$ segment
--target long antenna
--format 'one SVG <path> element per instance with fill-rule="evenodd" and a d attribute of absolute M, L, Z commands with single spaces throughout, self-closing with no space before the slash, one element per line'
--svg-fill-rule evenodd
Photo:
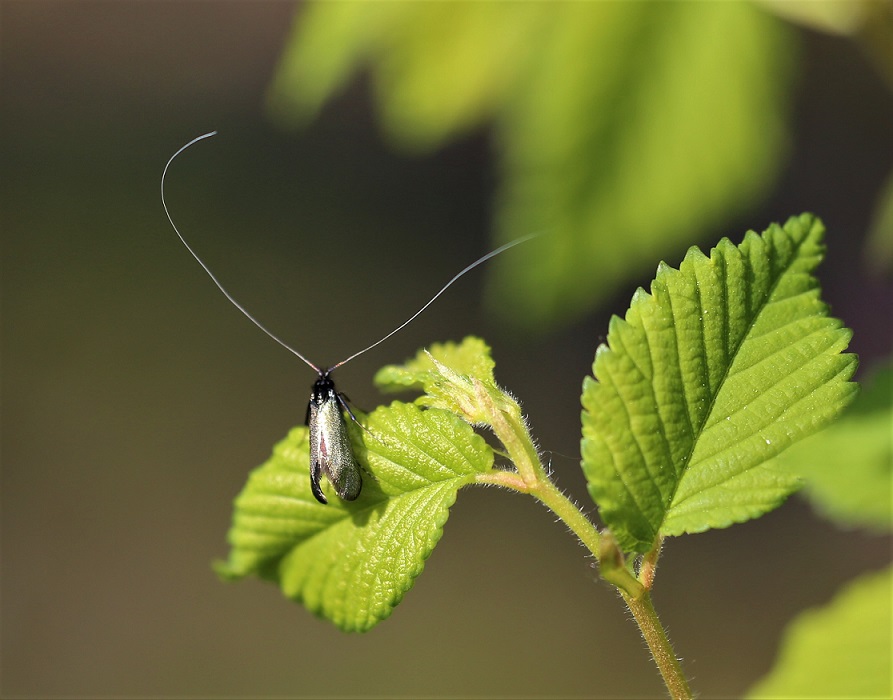
<path fill-rule="evenodd" d="M 192 139 L 173 154 L 165 166 L 161 178 L 161 199 L 168 221 L 183 244 L 228 300 L 247 318 L 270 338 L 300 359 L 320 376 L 327 375 L 336 369 L 384 342 L 411 323 L 453 284 L 468 272 L 490 259 L 515 246 L 525 242 L 539 235 L 535 233 L 513 240 L 490 252 L 468 265 L 451 279 L 423 306 L 399 326 L 375 342 L 325 370 L 321 369 L 309 360 L 301 353 L 286 343 L 270 331 L 255 318 L 227 291 L 182 235 L 171 217 L 165 198 L 164 189 L 166 175 L 171 164 L 180 154 L 191 146 L 200 141 L 216 135 L 216 130 Z"/>
<path fill-rule="evenodd" d="M 161 178 L 161 197 L 163 206 L 168 219 L 172 227 L 183 244 L 228 300 L 257 327 L 273 340 L 296 356 L 320 375 L 324 374 L 322 370 L 300 353 L 271 332 L 256 319 L 227 291 L 208 267 L 196 253 L 180 232 L 173 220 L 166 204 L 164 190 L 165 178 L 170 166 L 180 153 L 196 143 L 217 134 L 215 130 L 192 139 L 173 154 L 165 166 Z"/>
<path fill-rule="evenodd" d="M 449 281 L 423 306 L 414 314 L 400 325 L 380 339 L 365 348 L 332 366 L 325 370 L 327 374 L 384 342 L 401 330 L 414 320 L 422 313 L 454 283 L 471 270 L 490 259 L 511 248 L 527 241 L 539 235 L 539 233 L 533 233 L 514 240 L 486 254 L 470 264 L 458 273 Z"/>

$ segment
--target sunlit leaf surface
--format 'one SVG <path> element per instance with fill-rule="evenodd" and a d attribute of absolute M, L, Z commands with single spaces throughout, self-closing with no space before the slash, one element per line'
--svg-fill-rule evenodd
<path fill-rule="evenodd" d="M 809 214 L 757 234 L 749 231 L 740 247 L 725 239 L 707 256 L 692 247 L 678 270 L 661 264 L 649 294 L 639 289 L 624 319 L 613 317 L 606 344 L 597 349 L 592 377 L 584 381 L 582 458 L 589 488 L 603 519 L 626 550 L 648 551 L 658 535 L 676 535 L 725 526 L 759 516 L 780 504 L 798 485 L 797 478 L 775 467 L 768 461 L 796 441 L 818 430 L 841 412 L 854 395 L 856 386 L 848 381 L 856 366 L 855 356 L 843 354 L 852 333 L 829 315 L 813 272 L 824 255 L 822 223 Z"/>
<path fill-rule="evenodd" d="M 379 389 L 386 391 L 404 391 L 408 389 L 417 389 L 430 392 L 435 390 L 439 375 L 434 363 L 438 362 L 469 378 L 475 378 L 490 385 L 495 383 L 493 372 L 495 366 L 489 346 L 479 338 L 468 336 L 461 343 L 449 342 L 432 344 L 403 365 L 390 365 L 383 368 L 377 373 L 374 380 Z"/>
<path fill-rule="evenodd" d="M 236 502 L 230 537 L 231 551 L 228 561 L 217 570 L 229 579 L 255 575 L 277 582 L 287 596 L 301 602 L 310 610 L 348 631 L 366 631 L 389 615 L 413 583 L 440 538 L 458 489 L 492 466 L 493 452 L 469 425 L 450 413 L 397 402 L 370 413 L 364 430 L 350 426 L 356 455 L 364 471 L 362 492 L 355 502 L 342 502 L 326 483 L 329 505 L 319 504 L 310 493 L 308 430 L 296 427 L 275 449 L 271 459 L 253 472 Z"/>

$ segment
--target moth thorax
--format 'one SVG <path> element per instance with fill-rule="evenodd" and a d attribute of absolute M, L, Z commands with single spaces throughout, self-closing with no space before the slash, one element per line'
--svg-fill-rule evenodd
<path fill-rule="evenodd" d="M 328 374 L 322 374 L 313 384 L 311 395 L 311 401 L 317 404 L 336 397 L 336 391 L 334 382 Z"/>

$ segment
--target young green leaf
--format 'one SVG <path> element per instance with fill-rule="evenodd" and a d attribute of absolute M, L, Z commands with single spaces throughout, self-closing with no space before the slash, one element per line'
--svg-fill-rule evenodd
<path fill-rule="evenodd" d="M 856 386 L 848 382 L 856 366 L 856 356 L 842 354 L 852 334 L 836 319 L 829 317 L 813 272 L 823 257 L 823 225 L 814 216 L 806 214 L 759 234 L 749 232 L 739 247 L 724 238 L 708 258 L 695 248 L 690 249 L 678 271 L 661 263 L 649 294 L 639 289 L 624 319 L 612 318 L 607 345 L 597 349 L 592 378 L 585 379 L 583 394 L 583 468 L 602 517 L 624 549 L 645 553 L 660 535 L 675 535 L 726 526 L 758 516 L 778 506 L 797 486 L 799 480 L 769 464 L 769 460 L 796 441 L 818 430 L 841 412 L 854 395 Z"/>
<path fill-rule="evenodd" d="M 399 366 L 394 365 L 385 367 L 376 374 L 375 382 L 384 391 L 420 389 L 426 392 L 416 400 L 416 404 L 448 410 L 473 425 L 493 427 L 494 410 L 509 413 L 521 422 L 520 406 L 509 395 L 497 386 L 493 373 L 495 364 L 490 356 L 490 348 L 480 339 L 469 335 L 458 345 L 451 342 L 434 344 L 427 350 L 420 351 L 414 358 Z M 487 396 L 483 398 L 479 392 L 484 392 Z"/>
<path fill-rule="evenodd" d="M 439 363 L 468 378 L 475 378 L 487 384 L 495 384 L 493 371 L 496 363 L 492 360 L 490 347 L 480 338 L 468 336 L 459 343 L 449 341 L 444 343 L 434 343 L 425 350 L 418 352 L 416 356 L 402 365 L 391 365 L 381 368 L 373 380 L 380 390 L 387 392 L 395 392 L 416 389 L 428 392 L 435 388 L 441 378 L 435 363 Z"/>
<path fill-rule="evenodd" d="M 547 478 L 519 404 L 511 395 L 496 384 L 493 371 L 495 365 L 490 354 L 490 348 L 479 338 L 468 336 L 458 345 L 451 342 L 432 345 L 429 350 L 423 350 L 402 365 L 385 367 L 376 376 L 375 381 L 383 390 L 423 389 L 425 393 L 416 400 L 417 404 L 446 410 L 472 425 L 490 428 L 502 444 L 513 463 L 521 482 L 513 481 L 513 488 L 528 489 Z"/>
<path fill-rule="evenodd" d="M 775 668 L 748 693 L 748 698 L 893 698 L 893 632 L 890 624 L 893 619 L 893 568 L 883 572 L 867 575 L 852 582 L 826 607 L 805 612 L 793 621 L 786 630 Z"/>
<path fill-rule="evenodd" d="M 445 411 L 395 402 L 391 406 L 378 408 L 366 418 L 365 430 L 349 426 L 356 457 L 365 471 L 363 489 L 357 501 L 345 502 L 331 494 L 328 505 L 318 504 L 311 494 L 309 475 L 309 447 L 306 428 L 296 428 L 276 447 L 270 460 L 253 472 L 235 504 L 229 561 L 217 567 L 222 576 L 237 579 L 253 574 L 278 583 L 285 594 L 346 631 L 366 631 L 390 614 L 423 569 L 424 563 L 439 539 L 458 490 L 492 467 L 493 454 L 489 446 L 464 421 Z"/>
<path fill-rule="evenodd" d="M 843 417 L 823 431 L 785 452 L 778 462 L 782 468 L 805 478 L 804 494 L 823 512 L 840 523 L 884 530 L 893 529 L 893 366 L 887 366 L 867 381 L 863 390 Z"/>

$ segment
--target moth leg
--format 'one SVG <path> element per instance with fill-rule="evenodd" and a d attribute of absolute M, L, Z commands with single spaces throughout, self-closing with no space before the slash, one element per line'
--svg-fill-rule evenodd
<path fill-rule="evenodd" d="M 316 500 L 323 504 L 327 504 L 328 502 L 320 487 L 321 471 L 319 461 L 314 460 L 311 464 L 310 469 L 311 489 Z"/>
<path fill-rule="evenodd" d="M 346 411 L 353 422 L 365 432 L 371 435 L 375 434 L 367 428 L 361 423 L 359 421 L 353 413 L 348 403 L 351 400 L 342 392 L 338 392 L 336 395 L 339 406 L 345 411 Z"/>
<path fill-rule="evenodd" d="M 348 403 L 349 399 L 343 392 L 338 392 L 336 395 L 339 406 L 348 413 L 353 422 L 360 426 L 361 428 L 363 427 L 353 413 Z"/>

